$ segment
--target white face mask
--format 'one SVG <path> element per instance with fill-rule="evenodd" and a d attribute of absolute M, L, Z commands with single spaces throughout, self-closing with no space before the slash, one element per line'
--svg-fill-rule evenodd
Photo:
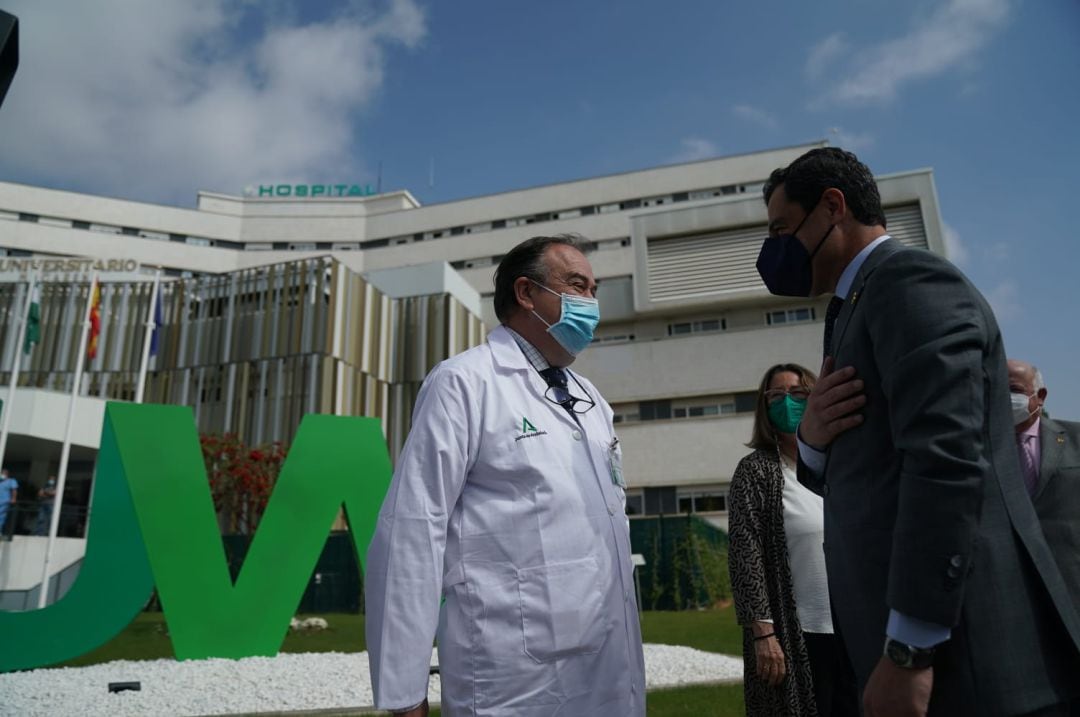
<path fill-rule="evenodd" d="M 1030 396 L 1022 393 L 1010 393 L 1012 413 L 1014 421 L 1014 425 L 1020 425 L 1029 419 L 1037 411 L 1029 411 Z"/>

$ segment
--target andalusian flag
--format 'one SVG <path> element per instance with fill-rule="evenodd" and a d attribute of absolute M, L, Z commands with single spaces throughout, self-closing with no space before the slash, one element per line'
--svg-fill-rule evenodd
<path fill-rule="evenodd" d="M 91 299 L 90 322 L 91 324 L 87 350 L 87 358 L 91 360 L 96 357 L 98 345 L 98 339 L 101 327 L 101 309 L 100 311 L 101 298 L 100 283 L 95 281 L 91 291 Z"/>
<path fill-rule="evenodd" d="M 39 283 L 35 283 L 33 291 L 30 298 L 31 303 L 27 315 L 27 323 L 24 336 L 24 353 L 29 354 L 33 344 L 39 343 L 40 337 L 40 311 L 41 289 Z"/>

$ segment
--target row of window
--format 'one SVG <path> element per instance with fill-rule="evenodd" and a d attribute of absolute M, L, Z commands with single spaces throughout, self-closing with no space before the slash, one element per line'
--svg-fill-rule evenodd
<path fill-rule="evenodd" d="M 727 330 L 727 323 L 725 318 L 716 318 L 688 321 L 667 323 L 667 336 L 671 337 L 705 333 L 715 333 Z M 817 316 L 814 307 L 802 307 L 802 308 L 771 311 L 765 313 L 765 324 L 769 326 L 814 321 Z M 621 333 L 597 336 L 592 344 L 619 343 L 631 342 L 636 340 L 636 333 Z"/>
<path fill-rule="evenodd" d="M 626 514 L 631 515 L 649 516 L 683 514 L 727 512 L 727 488 L 717 486 L 680 488 L 676 487 L 665 487 L 634 489 L 628 490 L 626 494 Z"/>
<path fill-rule="evenodd" d="M 732 184 L 700 190 L 619 201 L 596 205 L 589 205 L 484 222 L 364 242 L 364 248 L 372 248 L 380 246 L 394 246 L 414 242 L 522 226 L 540 223 L 629 210 L 639 208 L 646 208 L 687 201 L 701 200 L 761 190 L 762 183 L 747 184 Z"/>
<path fill-rule="evenodd" d="M 715 318 L 699 320 L 669 323 L 667 327 L 667 336 L 677 336 L 701 333 L 710 333 L 727 330 L 726 318 Z M 814 307 L 801 307 L 799 308 L 769 311 L 765 313 L 765 324 L 770 326 L 794 323 L 815 321 L 816 313 Z"/>
<path fill-rule="evenodd" d="M 641 401 L 635 406 L 613 407 L 613 423 L 629 423 L 729 415 L 754 412 L 756 407 L 757 392 L 738 392 L 729 398 L 685 400 L 678 402 L 683 405 L 673 405 L 672 399 Z"/>
<path fill-rule="evenodd" d="M 504 255 L 500 254 L 486 257 L 478 257 L 465 260 L 461 260 L 450 262 L 453 269 L 467 269 L 480 268 L 497 265 L 502 259 Z M 613 248 L 625 247 L 630 245 L 631 241 L 628 237 L 624 238 L 591 242 L 585 245 L 584 249 L 586 253 L 595 250 L 601 250 Z"/>
<path fill-rule="evenodd" d="M 248 243 L 145 230 L 139 228 L 100 224 L 77 220 L 67 220 L 22 212 L 18 212 L 18 220 L 120 235 L 136 236 L 147 239 L 185 243 L 190 245 L 252 250 L 343 251 L 384 247 L 532 224 L 676 203 L 738 194 L 757 190 L 762 184 L 734 184 L 700 190 L 586 206 L 485 222 L 362 242 L 278 242 Z M 462 262 L 455 262 L 455 268 L 469 268 L 486 265 L 481 263 L 491 258 L 481 258 Z M 629 239 L 623 239 L 622 246 L 629 245 Z"/>

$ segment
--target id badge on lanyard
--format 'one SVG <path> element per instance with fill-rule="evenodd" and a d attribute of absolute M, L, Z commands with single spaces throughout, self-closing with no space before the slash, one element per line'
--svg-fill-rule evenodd
<path fill-rule="evenodd" d="M 609 448 L 609 467 L 612 483 L 624 489 L 626 486 L 622 468 L 621 456 L 618 449 L 619 440 L 616 436 L 612 441 Z"/>

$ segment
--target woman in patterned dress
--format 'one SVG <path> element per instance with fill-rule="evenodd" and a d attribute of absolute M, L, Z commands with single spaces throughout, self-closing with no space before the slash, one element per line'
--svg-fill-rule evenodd
<path fill-rule="evenodd" d="M 741 460 L 733 476 L 729 493 L 730 571 L 737 619 L 744 629 L 744 692 L 747 717 L 858 715 L 857 689 L 847 657 L 833 631 L 823 552 L 823 501 L 796 480 L 797 450 L 796 429 L 817 376 L 798 364 L 778 364 L 766 371 L 759 388 L 750 447 L 755 451 Z"/>

